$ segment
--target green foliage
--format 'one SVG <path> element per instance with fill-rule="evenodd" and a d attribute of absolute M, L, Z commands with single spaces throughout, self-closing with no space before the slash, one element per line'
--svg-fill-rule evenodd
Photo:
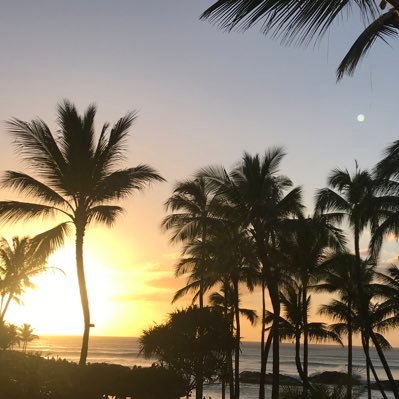
<path fill-rule="evenodd" d="M 164 364 L 182 376 L 194 386 L 198 371 L 199 359 L 203 356 L 203 366 L 204 378 L 210 381 L 219 373 L 223 365 L 225 353 L 233 349 L 233 341 L 230 334 L 228 322 L 219 309 L 206 307 L 201 309 L 194 306 L 186 309 L 173 312 L 166 323 L 156 326 L 144 331 L 140 339 L 141 352 L 147 357 L 152 357 L 158 359 L 160 364 Z"/>
<path fill-rule="evenodd" d="M 102 399 L 108 395 L 120 399 L 131 397 L 138 399 L 176 399 L 184 395 L 187 388 L 183 379 L 174 371 L 159 367 L 142 368 L 138 367 L 131 369 L 120 365 L 98 364 L 91 364 L 83 367 L 76 364 L 59 359 L 45 359 L 37 355 L 27 355 L 21 352 L 4 351 L 0 353 L 0 397 L 10 399 Z"/>
<path fill-rule="evenodd" d="M 11 349 L 16 345 L 19 345 L 20 341 L 20 338 L 19 338 L 17 326 L 10 324 L 2 322 L 0 322 L 0 347 L 2 350 Z"/>

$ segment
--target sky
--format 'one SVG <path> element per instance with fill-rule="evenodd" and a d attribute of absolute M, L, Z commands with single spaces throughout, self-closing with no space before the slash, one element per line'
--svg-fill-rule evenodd
<path fill-rule="evenodd" d="M 126 212 L 112 229 L 94 225 L 87 233 L 85 251 L 88 287 L 95 335 L 138 336 L 142 330 L 165 320 L 167 313 L 188 303 L 170 304 L 174 291 L 184 285 L 184 279 L 173 277 L 180 247 L 169 243 L 167 234 L 161 231 L 160 224 L 165 214 L 164 204 L 177 181 L 188 177 L 205 165 L 223 165 L 228 169 L 239 161 L 243 152 L 260 153 L 273 146 L 283 146 L 287 152 L 281 171 L 303 188 L 307 213 L 312 213 L 314 189 L 325 187 L 328 172 L 335 167 L 354 169 L 356 158 L 361 168 L 371 168 L 381 156 L 383 149 L 397 137 L 397 82 L 392 76 L 392 66 L 399 63 L 397 44 L 375 44 L 354 77 L 336 83 L 335 68 L 362 28 L 362 23 L 356 15 L 337 24 L 321 42 L 307 47 L 286 47 L 261 34 L 257 28 L 245 33 L 224 33 L 209 23 L 199 20 L 200 13 L 213 2 L 207 0 L 97 1 L 20 0 L 3 2 L 0 18 L 0 121 L 15 117 L 25 120 L 41 117 L 55 130 L 56 104 L 64 98 L 70 99 L 82 110 L 93 102 L 98 105 L 97 128 L 107 121 L 114 122 L 128 111 L 137 110 L 139 115 L 128 142 L 128 155 L 125 165 L 151 164 L 168 182 L 159 183 L 123 202 Z M 82 334 L 82 318 L 74 265 L 73 241 L 50 259 L 50 264 L 64 271 L 52 270 L 36 279 L 36 289 L 25 294 L 23 306 L 13 306 L 9 313 L 10 322 L 30 322 L 39 334 Z M 4 124 L 0 124 L 0 170 L 29 170 L 16 156 Z M 0 233 L 7 238 L 17 235 L 38 234 L 53 221 L 0 226 Z M 397 259 L 399 247 L 394 240 L 384 246 L 382 265 Z M 244 324 L 243 336 L 247 340 L 258 340 L 259 329 Z M 244 304 L 258 307 L 259 295 L 244 294 Z M 1 192 L 0 199 L 16 199 L 15 193 Z M 358 114 L 365 114 L 364 123 L 357 122 Z M 323 299 L 318 297 L 314 299 L 314 310 Z M 367 247 L 368 234 L 362 240 L 363 249 Z M 392 343 L 399 346 L 399 338 L 392 336 Z"/>

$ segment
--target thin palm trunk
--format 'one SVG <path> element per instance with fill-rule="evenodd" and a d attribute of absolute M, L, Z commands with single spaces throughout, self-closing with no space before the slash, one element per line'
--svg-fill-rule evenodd
<path fill-rule="evenodd" d="M 308 343 L 309 339 L 308 335 L 308 318 L 307 295 L 307 284 L 303 284 L 302 299 L 302 311 L 303 333 L 304 338 L 303 343 L 303 372 L 304 392 L 306 398 L 306 390 L 309 384 L 308 377 Z"/>
<path fill-rule="evenodd" d="M 366 358 L 366 363 L 371 371 L 382 396 L 385 399 L 387 399 L 387 397 L 382 386 L 379 378 L 376 372 L 372 361 L 370 357 Z M 367 349 L 365 348 L 369 349 L 369 342 L 366 342 L 367 336 L 362 338 L 362 345 L 365 353 L 369 353 L 369 350 L 365 350 Z M 370 397 L 371 395 L 371 389 L 370 391 Z"/>
<path fill-rule="evenodd" d="M 348 356 L 347 363 L 348 361 L 347 368 L 348 379 L 347 386 L 347 398 L 350 399 L 352 398 L 352 389 L 353 367 L 353 339 L 352 316 L 352 302 L 351 298 L 349 298 L 348 303 L 348 326 L 347 324 L 348 332 Z"/>
<path fill-rule="evenodd" d="M 204 282 L 205 260 L 205 250 L 204 246 L 206 238 L 206 227 L 205 222 L 202 228 L 201 242 L 202 240 L 202 249 L 200 271 L 200 282 L 199 301 L 199 305 L 200 309 L 204 309 Z M 198 364 L 196 386 L 196 399 L 203 399 L 203 357 L 202 348 L 200 348 L 200 355 L 198 360 Z M 200 322 L 200 326 L 199 330 L 200 340 L 203 335 L 203 329 L 202 322 Z"/>
<path fill-rule="evenodd" d="M 385 372 L 389 380 L 395 399 L 399 399 L 399 396 L 397 386 L 390 369 L 385 356 L 381 347 L 374 333 L 371 329 L 370 330 L 369 328 L 368 333 L 375 347 L 380 359 L 383 366 Z"/>
<path fill-rule="evenodd" d="M 266 374 L 267 368 L 268 358 L 270 351 L 271 346 L 273 337 L 273 334 L 272 327 L 270 331 L 269 329 L 269 333 L 267 338 L 266 343 L 264 347 L 264 356 L 265 372 Z"/>
<path fill-rule="evenodd" d="M 304 371 L 303 370 L 300 357 L 300 335 L 301 334 L 297 333 L 295 335 L 295 362 L 297 369 L 299 375 L 302 380 L 303 384 L 303 390 L 305 391 Z"/>
<path fill-rule="evenodd" d="M 236 326 L 235 349 L 235 366 L 234 370 L 235 374 L 235 399 L 239 399 L 240 395 L 240 369 L 239 365 L 240 357 L 240 329 L 241 331 L 240 324 L 239 299 L 239 288 L 237 279 L 233 280 L 234 294 L 234 302 L 235 320 Z"/>
<path fill-rule="evenodd" d="M 360 239 L 359 228 L 355 223 L 354 233 L 356 265 L 357 283 L 358 290 L 361 330 L 362 338 L 366 334 L 370 337 L 376 349 L 381 362 L 384 368 L 384 370 L 390 382 L 391 388 L 394 395 L 395 399 L 399 399 L 399 393 L 394 379 L 384 354 L 373 332 L 370 327 L 368 317 L 368 312 L 365 308 L 365 297 L 362 283 L 361 278 L 361 265 L 360 248 L 359 243 Z M 370 358 L 369 354 L 369 350 L 368 346 L 365 346 L 366 354 L 366 358 Z"/>
<path fill-rule="evenodd" d="M 83 252 L 84 234 L 85 230 L 84 225 L 77 224 L 76 229 L 76 254 L 77 272 L 80 294 L 83 313 L 84 323 L 84 329 L 79 365 L 84 366 L 86 362 L 88 352 L 88 348 L 90 329 L 90 316 L 89 303 L 86 284 L 84 266 Z"/>
<path fill-rule="evenodd" d="M 273 320 L 273 372 L 272 399 L 279 399 L 279 350 L 280 345 L 279 334 L 280 307 L 279 293 L 277 286 L 274 282 L 270 284 L 269 292 L 273 308 L 274 317 Z"/>
<path fill-rule="evenodd" d="M 262 306 L 261 339 L 261 363 L 260 376 L 259 395 L 259 399 L 265 399 L 265 385 L 266 363 L 264 350 L 265 344 L 265 331 L 266 323 L 265 319 L 266 313 L 265 286 L 265 282 L 262 275 Z M 269 331 L 269 337 L 272 333 L 272 330 Z"/>
<path fill-rule="evenodd" d="M 5 316 L 6 313 L 12 300 L 14 296 L 14 292 L 11 291 L 7 299 L 3 309 L 0 315 L 0 322 L 4 322 Z"/>
<path fill-rule="evenodd" d="M 368 399 L 371 399 L 372 395 L 371 394 L 371 385 L 370 374 L 370 360 L 367 356 L 366 359 L 366 373 L 367 385 Z M 364 339 L 364 345 L 366 348 L 366 350 L 369 354 L 369 340 L 368 336 L 365 336 Z"/>

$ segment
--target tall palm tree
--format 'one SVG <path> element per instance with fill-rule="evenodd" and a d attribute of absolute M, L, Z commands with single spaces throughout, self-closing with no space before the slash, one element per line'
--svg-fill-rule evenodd
<path fill-rule="evenodd" d="M 303 323 L 303 308 L 305 308 L 308 314 L 310 310 L 310 303 L 311 297 L 307 296 L 305 305 L 302 304 L 303 296 L 303 288 L 294 280 L 289 284 L 287 284 L 281 294 L 281 301 L 285 317 L 280 317 L 280 341 L 291 340 L 295 343 L 295 361 L 298 373 L 303 383 L 305 397 L 307 397 L 306 392 L 307 389 L 313 389 L 304 371 L 304 368 L 301 363 L 300 352 L 301 338 L 304 333 L 305 327 Z M 310 322 L 306 327 L 308 337 L 311 341 L 320 342 L 332 341 L 342 344 L 339 336 L 324 323 L 320 322 Z M 267 322 L 272 322 L 273 316 L 272 312 L 267 312 Z"/>
<path fill-rule="evenodd" d="M 239 398 L 240 394 L 239 383 L 239 368 L 240 350 L 241 352 L 239 331 L 240 321 L 234 323 L 234 319 L 237 319 L 237 314 L 246 318 L 254 326 L 257 320 L 257 315 L 255 310 L 239 307 L 237 312 L 235 302 L 232 298 L 234 298 L 234 286 L 227 280 L 222 280 L 222 286 L 219 292 L 213 292 L 210 296 L 210 304 L 214 307 L 220 308 L 229 322 L 231 335 L 234 342 L 234 350 L 235 366 L 233 369 L 231 350 L 226 357 L 226 369 L 224 375 L 225 378 L 222 378 L 222 399 L 225 399 L 225 388 L 226 376 L 229 380 L 230 386 L 230 399 Z"/>
<path fill-rule="evenodd" d="M 285 176 L 279 174 L 280 163 L 285 154 L 281 148 L 274 148 L 265 152 L 264 156 L 244 154 L 241 162 L 230 174 L 223 168 L 208 168 L 201 171 L 202 175 L 207 177 L 212 184 L 217 195 L 234 210 L 242 225 L 253 238 L 256 245 L 257 254 L 261 264 L 261 273 L 265 278 L 272 304 L 274 317 L 273 340 L 273 376 L 272 399 L 277 399 L 279 395 L 279 327 L 280 307 L 278 269 L 277 265 L 271 263 L 272 253 L 278 246 L 279 236 L 284 232 L 290 231 L 292 227 L 290 218 L 300 216 L 302 212 L 301 191 L 300 187 L 292 188 L 293 184 L 291 180 Z M 265 336 L 265 308 L 261 310 L 263 315 L 261 337 L 261 369 L 259 398 L 263 399 L 265 394 L 264 388 L 265 372 L 264 352 Z"/>
<path fill-rule="evenodd" d="M 197 178 L 177 183 L 172 196 L 165 202 L 166 210 L 172 212 L 162 220 L 162 228 L 172 232 L 171 239 L 172 242 L 184 242 L 190 245 L 194 242 L 200 251 L 200 255 L 197 259 L 195 263 L 191 263 L 194 272 L 193 277 L 195 277 L 192 282 L 195 287 L 196 281 L 199 283 L 198 300 L 200 309 L 204 308 L 205 279 L 204 277 L 207 259 L 206 249 L 208 233 L 214 224 L 220 221 L 218 213 L 220 206 L 218 198 L 214 196 L 206 180 L 201 177 Z M 197 378 L 198 382 L 196 386 L 196 399 L 203 399 L 203 385 L 201 377 L 201 367 Z"/>
<path fill-rule="evenodd" d="M 23 345 L 22 349 L 24 353 L 25 352 L 26 352 L 28 344 L 33 341 L 39 338 L 36 334 L 33 333 L 34 331 L 30 324 L 25 323 L 20 327 L 18 328 L 18 332 L 19 338 Z"/>
<path fill-rule="evenodd" d="M 34 287 L 31 278 L 50 269 L 47 265 L 47 257 L 62 245 L 64 240 L 64 234 L 67 233 L 68 225 L 60 227 L 56 227 L 33 237 L 13 237 L 11 244 L 4 238 L 0 238 L 0 271 L 2 275 L 0 290 L 0 322 L 4 322 L 5 316 L 10 304 L 13 300 L 20 301 L 20 297 L 26 289 Z"/>
<path fill-rule="evenodd" d="M 240 285 L 244 284 L 252 292 L 258 277 L 258 260 L 256 256 L 253 240 L 250 239 L 246 230 L 242 230 L 239 225 L 234 223 L 233 220 L 227 220 L 223 224 L 210 226 L 205 244 L 200 239 L 189 243 L 185 248 L 185 257 L 180 260 L 177 266 L 177 275 L 190 273 L 187 285 L 175 293 L 174 301 L 189 292 L 195 292 L 194 301 L 199 295 L 201 285 L 205 291 L 216 285 L 220 285 L 224 293 L 223 302 L 225 306 L 229 307 L 230 311 L 226 316 L 231 321 L 235 334 L 234 363 L 234 384 L 230 386 L 230 396 L 237 399 L 240 395 L 239 376 L 239 365 L 241 334 L 240 315 L 244 312 L 240 307 Z M 206 256 L 206 261 L 200 277 L 198 273 L 198 266 L 201 262 L 204 252 Z M 216 299 L 216 294 L 212 294 L 212 300 Z"/>
<path fill-rule="evenodd" d="M 8 122 L 9 132 L 13 135 L 15 144 L 19 154 L 31 170 L 38 176 L 39 180 L 32 176 L 21 172 L 7 171 L 2 178 L 2 187 L 14 189 L 21 195 L 33 197 L 34 202 L 8 201 L 0 201 L 0 220 L 12 222 L 36 218 L 58 216 L 66 219 L 57 227 L 60 237 L 65 234 L 68 224 L 73 224 L 75 231 L 76 265 L 84 320 L 84 330 L 79 364 L 83 366 L 86 362 L 91 323 L 88 297 L 86 285 L 83 250 L 85 233 L 88 225 L 95 222 L 112 225 L 123 209 L 111 203 L 127 196 L 135 191 L 144 189 L 149 182 L 164 180 L 152 167 L 145 165 L 123 169 L 117 169 L 117 165 L 125 154 L 128 131 L 136 117 L 135 113 L 129 113 L 117 121 L 110 130 L 108 123 L 104 124 L 96 142 L 94 123 L 96 108 L 93 104 L 81 116 L 73 104 L 66 100 L 58 105 L 58 131 L 54 134 L 42 119 L 38 119 L 27 122 L 15 118 Z"/>
<path fill-rule="evenodd" d="M 316 196 L 316 211 L 327 215 L 333 221 L 340 223 L 345 219 L 348 223 L 353 233 L 355 261 L 355 280 L 357 284 L 357 290 L 359 298 L 359 310 L 362 315 L 361 320 L 364 324 L 361 332 L 362 336 L 365 334 L 369 335 L 375 346 L 396 399 L 399 399 L 399 392 L 383 353 L 380 349 L 374 332 L 367 330 L 370 324 L 367 319 L 368 314 L 365 300 L 367 297 L 363 291 L 362 277 L 362 264 L 360 254 L 360 238 L 362 233 L 369 223 L 375 224 L 376 214 L 381 212 L 377 209 L 378 201 L 375 197 L 376 183 L 368 171 L 359 169 L 356 162 L 356 168 L 354 173 L 352 174 L 347 170 L 336 169 L 332 171 L 328 179 L 328 187 L 317 191 Z M 370 357 L 366 352 L 366 358 Z"/>
<path fill-rule="evenodd" d="M 360 332 L 362 336 L 362 344 L 366 358 L 366 369 L 369 380 L 369 371 L 371 368 L 378 385 L 379 379 L 375 372 L 369 352 L 369 331 L 373 331 L 379 342 L 382 342 L 376 329 L 381 330 L 383 325 L 382 322 L 386 316 L 381 313 L 381 308 L 377 313 L 376 308 L 371 312 L 371 308 L 376 306 L 371 302 L 374 297 L 381 292 L 381 287 L 373 282 L 375 274 L 375 265 L 369 260 L 362 260 L 361 277 L 363 298 L 361 300 L 358 291 L 357 283 L 354 281 L 356 274 L 356 260 L 354 255 L 347 253 L 333 254 L 320 266 L 321 272 L 322 282 L 314 286 L 314 290 L 339 294 L 339 300 L 334 300 L 327 304 L 321 306 L 320 313 L 325 314 L 340 322 L 334 325 L 335 330 L 341 334 L 345 333 L 348 338 L 348 381 L 347 396 L 351 397 L 352 392 L 353 370 L 352 361 L 353 355 L 353 333 Z M 366 318 L 369 325 L 365 329 L 364 314 L 364 305 L 366 305 Z M 363 307 L 363 313 L 360 311 L 361 303 Z M 386 395 L 381 388 L 382 396 Z"/>
<path fill-rule="evenodd" d="M 321 275 L 320 265 L 330 250 L 343 251 L 345 248 L 346 240 L 341 230 L 332 225 L 321 215 L 315 214 L 312 218 L 310 217 L 302 220 L 290 236 L 288 240 L 284 241 L 282 250 L 288 255 L 288 267 L 298 280 L 300 284 L 302 295 L 301 303 L 302 305 L 303 349 L 303 376 L 306 387 L 308 384 L 308 338 L 309 334 L 308 329 L 308 296 L 309 288 L 320 279 Z"/>
<path fill-rule="evenodd" d="M 357 38 L 340 64 L 337 71 L 338 80 L 346 73 L 350 75 L 353 74 L 359 62 L 365 55 L 377 39 L 385 41 L 399 32 L 399 2 L 395 0 L 328 0 L 304 0 L 300 1 L 282 0 L 216 0 L 202 15 L 202 19 L 208 19 L 227 31 L 236 30 L 244 31 L 259 24 L 263 33 L 269 34 L 274 38 L 280 38 L 284 44 L 298 43 L 303 44 L 308 44 L 314 39 L 319 38 L 325 34 L 333 23 L 354 7 L 369 24 Z"/>

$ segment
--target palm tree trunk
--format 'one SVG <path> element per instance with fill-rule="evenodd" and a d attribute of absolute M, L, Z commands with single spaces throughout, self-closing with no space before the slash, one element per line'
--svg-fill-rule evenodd
<path fill-rule="evenodd" d="M 265 399 L 265 385 L 266 363 L 264 350 L 265 342 L 265 328 L 266 324 L 265 319 L 266 308 L 265 291 L 265 282 L 262 276 L 262 311 L 261 334 L 261 363 L 259 389 L 259 399 Z M 270 329 L 269 336 L 273 333 Z"/>
<path fill-rule="evenodd" d="M 304 337 L 303 348 L 303 377 L 305 397 L 306 397 L 306 388 L 309 384 L 308 377 L 308 339 L 309 334 L 308 333 L 308 318 L 307 295 L 307 285 L 303 283 L 302 300 L 302 311 L 303 333 Z"/>
<path fill-rule="evenodd" d="M 279 293 L 276 282 L 271 282 L 269 290 L 269 294 L 272 302 L 274 318 L 273 316 L 273 377 L 272 394 L 271 399 L 279 399 L 279 353 L 280 341 L 279 332 L 280 310 L 280 302 Z"/>
<path fill-rule="evenodd" d="M 387 399 L 387 397 L 375 369 L 370 357 L 369 356 L 368 363 L 368 364 L 372 372 L 374 378 L 379 389 L 381 394 L 382 394 L 383 399 Z M 362 343 L 364 346 L 364 342 L 362 339 Z M 371 389 L 370 391 L 370 397 L 371 395 Z"/>
<path fill-rule="evenodd" d="M 202 231 L 201 239 L 202 243 L 201 258 L 200 282 L 199 301 L 199 305 L 200 309 L 204 309 L 204 285 L 205 253 L 205 249 L 204 245 L 206 238 L 206 223 L 203 224 Z M 202 348 L 200 346 L 200 355 L 198 361 L 198 365 L 196 383 L 196 399 L 203 399 L 203 359 L 204 357 L 202 352 Z M 203 328 L 201 320 L 199 330 L 200 340 L 203 335 Z"/>
<path fill-rule="evenodd" d="M 264 359 L 265 369 L 265 373 L 267 372 L 267 368 L 268 358 L 270 351 L 271 346 L 273 337 L 273 333 L 272 328 L 271 328 L 268 335 L 265 346 L 264 347 Z"/>
<path fill-rule="evenodd" d="M 14 292 L 10 292 L 3 309 L 2 313 L 0 315 L 0 322 L 4 322 L 5 316 L 6 313 L 12 300 L 14 296 Z"/>
<path fill-rule="evenodd" d="M 88 297 L 86 284 L 84 267 L 83 250 L 84 237 L 85 229 L 84 224 L 76 224 L 76 258 L 77 272 L 80 294 L 83 313 L 84 321 L 84 331 L 80 356 L 79 365 L 84 366 L 86 362 L 88 352 L 88 348 L 90 328 L 90 314 Z"/>
<path fill-rule="evenodd" d="M 368 355 L 366 358 L 366 373 L 367 385 L 368 399 L 371 399 L 371 388 L 370 383 L 371 385 L 370 374 L 370 358 Z M 368 336 L 365 336 L 364 338 L 364 342 L 365 352 L 366 350 L 369 355 L 369 340 Z"/>
<path fill-rule="evenodd" d="M 235 399 L 239 399 L 240 395 L 240 369 L 239 365 L 240 355 L 240 323 L 239 300 L 239 288 L 237 279 L 233 280 L 234 294 L 234 304 L 235 318 L 236 326 L 235 349 L 235 366 L 234 370 L 235 374 Z"/>
<path fill-rule="evenodd" d="M 295 334 L 295 361 L 298 373 L 303 382 L 303 388 L 305 387 L 304 378 L 304 372 L 301 364 L 300 353 L 300 336 L 299 334 Z"/>
<path fill-rule="evenodd" d="M 349 296 L 348 305 L 348 324 L 347 329 L 348 327 L 348 360 L 347 358 L 348 366 L 347 364 L 348 373 L 347 371 L 348 376 L 347 389 L 347 399 L 351 399 L 352 397 L 352 390 L 353 368 L 353 338 L 352 315 L 352 301 L 350 297 Z"/>
<path fill-rule="evenodd" d="M 226 383 L 224 375 L 222 378 L 221 385 L 222 385 L 221 387 L 222 389 L 221 388 L 222 392 L 222 399 L 225 399 L 226 393 Z"/>
<path fill-rule="evenodd" d="M 389 366 L 386 360 L 386 358 L 380 345 L 373 331 L 370 329 L 368 333 L 376 349 L 382 364 L 385 372 L 389 380 L 393 394 L 394 394 L 395 399 L 399 399 L 399 395 L 397 386 L 395 381 L 393 377 Z"/>

